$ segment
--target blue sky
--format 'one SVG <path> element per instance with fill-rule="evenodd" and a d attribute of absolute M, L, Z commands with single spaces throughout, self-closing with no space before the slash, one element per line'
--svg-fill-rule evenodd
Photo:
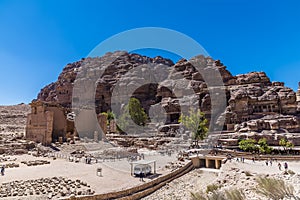
<path fill-rule="evenodd" d="M 252 0 L 225 0 L 164 1 L 160 0 L 142 1 L 134 0 L 120 1 L 112 0 L 108 1 L 50 0 L 41 0 L 37 1 L 31 0 L 0 0 L 0 70 L 0 104 L 15 104 L 23 102 L 28 103 L 34 98 L 42 87 L 56 80 L 63 67 L 68 63 L 76 61 L 87 55 L 96 46 L 102 41 L 125 30 L 142 27 L 162 27 L 176 30 L 191 37 L 201 44 L 214 59 L 220 59 L 234 75 L 254 71 L 265 71 L 272 81 L 285 81 L 286 85 L 295 89 L 298 85 L 300 68 L 300 1 Z"/>

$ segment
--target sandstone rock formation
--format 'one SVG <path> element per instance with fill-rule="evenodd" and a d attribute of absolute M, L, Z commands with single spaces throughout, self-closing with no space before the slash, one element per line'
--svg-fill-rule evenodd
<path fill-rule="evenodd" d="M 174 64 L 171 60 L 160 57 L 151 58 L 135 54 L 130 54 L 126 52 L 113 52 L 98 58 L 87 58 L 67 65 L 59 76 L 57 81 L 43 88 L 38 95 L 38 100 L 44 104 L 55 103 L 58 107 L 62 107 L 66 116 L 71 110 L 72 105 L 77 103 L 95 105 L 96 115 L 111 110 L 112 105 L 121 108 L 121 104 L 126 97 L 125 93 L 131 92 L 132 95 L 140 100 L 147 114 L 151 114 L 151 107 L 159 105 L 164 108 L 166 115 L 166 123 L 157 130 L 165 130 L 173 124 L 178 124 L 178 120 L 182 110 L 196 104 L 206 115 L 206 116 L 216 127 L 220 125 L 222 130 L 229 131 L 257 131 L 270 130 L 291 132 L 295 133 L 300 132 L 300 89 L 297 93 L 280 82 L 271 82 L 264 72 L 251 72 L 247 74 L 233 76 L 219 60 L 198 56 L 188 61 L 183 59 Z M 79 92 L 73 93 L 79 88 L 74 88 L 74 84 L 91 91 L 93 81 L 97 81 L 94 102 L 90 102 L 89 96 Z M 93 133 L 97 130 L 89 124 L 89 114 L 84 114 L 82 118 L 86 119 L 85 126 L 78 131 Z M 209 85 L 206 81 L 215 79 L 210 72 L 216 72 L 220 74 L 222 84 Z M 220 99 L 212 101 L 212 96 L 218 94 L 224 90 L 225 94 L 225 103 Z M 112 94 L 116 94 L 120 101 L 120 105 L 112 104 Z M 159 71 L 154 77 L 144 78 L 153 69 Z M 199 72 L 195 65 L 203 66 L 203 71 Z M 66 138 L 66 128 L 59 135 Z M 160 73 L 161 68 L 168 72 L 166 78 L 164 73 Z M 58 132 L 52 131 L 52 139 L 57 136 Z M 148 82 L 156 79 L 162 84 Z M 216 108 L 215 113 L 211 113 L 214 106 Z M 103 74 L 99 78 L 99 71 Z M 35 99 L 31 105 L 35 105 Z M 174 126 L 176 130 L 180 126 Z M 220 105 L 224 103 L 224 108 Z"/>

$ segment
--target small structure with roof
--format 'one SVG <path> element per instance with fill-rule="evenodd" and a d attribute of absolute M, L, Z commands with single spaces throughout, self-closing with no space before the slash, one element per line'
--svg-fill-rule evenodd
<path fill-rule="evenodd" d="M 148 166 L 152 164 L 153 164 L 153 173 L 156 174 L 156 160 L 137 160 L 139 161 L 130 162 L 131 168 L 131 174 L 133 177 L 134 173 L 134 167 L 138 165 L 141 165 Z"/>

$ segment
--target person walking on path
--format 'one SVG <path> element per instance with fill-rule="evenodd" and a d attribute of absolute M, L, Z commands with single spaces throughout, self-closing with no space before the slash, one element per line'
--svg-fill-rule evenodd
<path fill-rule="evenodd" d="M 284 164 L 285 171 L 289 170 L 288 169 L 288 165 L 286 161 Z"/>
<path fill-rule="evenodd" d="M 1 175 L 4 176 L 5 168 L 4 164 L 3 166 L 2 164 L 1 171 Z"/>
<path fill-rule="evenodd" d="M 142 171 L 141 171 L 139 175 L 140 177 L 140 181 L 144 182 L 143 178 L 144 174 Z"/>
<path fill-rule="evenodd" d="M 278 167 L 281 172 L 281 163 L 278 163 Z"/>

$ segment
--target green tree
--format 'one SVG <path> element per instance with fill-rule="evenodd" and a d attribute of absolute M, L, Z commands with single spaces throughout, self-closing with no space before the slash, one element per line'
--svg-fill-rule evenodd
<path fill-rule="evenodd" d="M 115 119 L 115 116 L 113 112 L 109 111 L 107 113 L 107 119 L 109 123 L 111 120 Z"/>
<path fill-rule="evenodd" d="M 257 150 L 256 141 L 257 140 L 251 139 L 244 139 L 240 141 L 239 144 L 239 148 L 243 150 L 244 151 L 255 151 Z"/>
<path fill-rule="evenodd" d="M 267 141 L 267 139 L 266 138 L 262 138 L 258 141 L 259 149 L 260 153 L 267 153 L 267 154 L 271 153 L 272 149 L 272 148 L 268 146 Z"/>
<path fill-rule="evenodd" d="M 135 98 L 130 98 L 129 103 L 125 106 L 124 106 L 122 114 L 118 119 L 118 125 L 117 127 L 119 131 L 126 130 L 130 124 L 131 121 L 140 126 L 144 126 L 148 119 L 148 117 L 141 105 L 139 100 Z"/>
<path fill-rule="evenodd" d="M 288 148 L 293 148 L 294 146 L 294 144 L 292 142 L 288 141 L 287 141 L 285 146 Z"/>
<path fill-rule="evenodd" d="M 132 119 L 137 125 L 141 125 L 144 126 L 147 121 L 148 117 L 141 105 L 140 101 L 136 98 L 130 98 L 129 104 L 129 113 Z"/>
<path fill-rule="evenodd" d="M 288 141 L 286 142 L 287 154 L 290 154 L 290 150 L 294 147 L 294 144 L 292 142 Z"/>
<path fill-rule="evenodd" d="M 115 116 L 113 112 L 109 111 L 107 112 L 102 112 L 101 114 L 105 115 L 107 119 L 107 125 L 110 125 L 110 121 L 116 118 L 115 117 Z"/>
<path fill-rule="evenodd" d="M 292 142 L 288 141 L 284 138 L 283 138 L 279 141 L 279 145 L 283 147 L 284 151 L 285 152 L 289 154 L 289 149 L 294 147 L 294 144 Z"/>
<path fill-rule="evenodd" d="M 289 154 L 289 150 L 294 147 L 294 144 L 292 142 L 285 140 L 287 139 L 281 138 L 279 142 L 279 145 L 282 146 L 284 151 L 288 154 Z"/>
<path fill-rule="evenodd" d="M 279 145 L 285 148 L 286 144 L 287 141 L 283 138 L 281 140 L 280 138 Z"/>
<path fill-rule="evenodd" d="M 193 110 L 191 108 L 188 115 L 184 115 L 182 114 L 179 119 L 180 124 L 181 123 L 192 132 L 192 138 L 196 143 L 196 145 L 198 145 L 198 141 L 201 140 L 202 140 L 206 137 L 207 137 L 208 130 L 207 126 L 208 122 L 204 115 L 204 113 L 199 110 L 201 109 Z"/>

